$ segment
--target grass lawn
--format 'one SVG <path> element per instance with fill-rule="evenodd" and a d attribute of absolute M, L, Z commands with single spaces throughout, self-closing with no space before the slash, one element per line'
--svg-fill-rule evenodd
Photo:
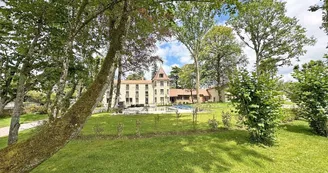
<path fill-rule="evenodd" d="M 114 116 L 107 114 L 96 114 L 89 119 L 79 137 L 73 140 L 56 154 L 32 171 L 36 173 L 53 172 L 152 172 L 243 172 L 328 172 L 328 138 L 317 136 L 312 133 L 306 122 L 298 121 L 279 126 L 277 133 L 277 141 L 274 147 L 265 147 L 249 143 L 247 131 L 233 127 L 229 130 L 224 129 L 221 122 L 217 131 L 208 131 L 207 120 L 216 115 L 216 120 L 221 121 L 221 116 L 216 113 L 231 109 L 230 105 L 213 104 L 215 112 L 199 114 L 199 122 L 197 126 L 198 131 L 194 133 L 190 114 L 184 114 L 177 122 L 174 114 L 168 115 L 160 115 L 160 120 L 156 128 L 154 124 L 156 115 Z M 123 138 L 117 139 L 117 123 L 124 124 Z M 24 140 L 33 133 L 33 129 L 20 133 L 20 139 Z M 140 127 L 141 137 L 136 137 L 136 122 L 137 118 L 141 123 Z M 0 147 L 4 147 L 5 138 L 0 138 Z M 96 131 L 102 132 L 96 135 Z"/>
<path fill-rule="evenodd" d="M 21 124 L 30 122 L 40 120 L 46 119 L 49 117 L 45 114 L 25 114 L 20 117 L 20 122 Z M 5 117 L 7 118 L 0 118 L 0 128 L 3 127 L 11 126 L 10 125 L 11 118 L 9 117 Z"/>

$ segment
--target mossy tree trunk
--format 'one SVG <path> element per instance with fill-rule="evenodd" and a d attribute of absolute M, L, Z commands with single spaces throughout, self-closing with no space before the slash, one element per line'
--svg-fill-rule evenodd
<path fill-rule="evenodd" d="M 111 31 L 110 47 L 100 71 L 95 80 L 86 92 L 81 97 L 61 118 L 57 119 L 51 124 L 46 125 L 36 134 L 27 140 L 23 142 L 15 144 L 1 150 L 0 151 L 0 172 L 28 172 L 50 157 L 67 144 L 72 138 L 76 137 L 97 104 L 99 100 L 99 96 L 103 94 L 108 84 L 108 77 L 110 73 L 109 69 L 111 68 L 115 60 L 115 56 L 118 51 L 122 49 L 122 37 L 124 36 L 125 32 L 126 23 L 128 15 L 128 2 L 125 0 L 122 16 L 116 28 Z"/>

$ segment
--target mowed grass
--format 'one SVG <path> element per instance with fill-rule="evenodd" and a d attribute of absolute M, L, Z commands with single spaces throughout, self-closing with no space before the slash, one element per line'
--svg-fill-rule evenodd
<path fill-rule="evenodd" d="M 49 117 L 45 114 L 25 114 L 20 117 L 20 122 L 21 124 L 26 123 L 27 123 L 39 120 L 47 119 Z M 10 126 L 11 117 L 7 117 L 5 118 L 0 118 L 0 128 Z"/>
<path fill-rule="evenodd" d="M 230 104 L 212 104 L 211 108 L 215 111 L 199 114 L 198 120 L 197 131 L 193 131 L 192 114 L 184 114 L 177 122 L 174 114 L 161 114 L 159 124 L 155 126 L 155 115 L 115 116 L 107 114 L 96 114 L 89 119 L 79 137 L 73 140 L 56 154 L 33 170 L 34 173 L 54 172 L 143 172 L 219 172 L 328 172 L 328 139 L 313 134 L 305 121 L 297 121 L 279 126 L 277 133 L 277 143 L 272 147 L 266 147 L 255 145 L 249 142 L 247 131 L 233 126 L 230 130 L 224 129 L 221 120 L 221 112 L 232 109 Z M 206 122 L 214 116 L 220 122 L 218 131 L 205 131 L 210 128 Z M 118 123 L 124 124 L 123 137 L 117 139 L 117 127 Z M 34 133 L 32 129 L 20 134 L 20 139 L 24 140 Z M 140 127 L 141 137 L 136 137 L 136 122 L 137 118 L 141 123 Z M 0 141 L 0 146 L 4 147 L 3 141 L 3 137 Z M 96 131 L 101 132 L 97 135 Z"/>

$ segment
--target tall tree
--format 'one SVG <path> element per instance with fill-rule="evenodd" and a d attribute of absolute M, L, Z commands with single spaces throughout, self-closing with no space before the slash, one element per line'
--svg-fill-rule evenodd
<path fill-rule="evenodd" d="M 40 132 L 36 134 L 27 140 L 10 146 L 4 149 L 0 150 L 0 164 L 0 172 L 27 172 L 35 167 L 55 153 L 60 149 L 79 133 L 88 117 L 90 116 L 93 110 L 103 95 L 108 86 L 108 77 L 110 74 L 109 69 L 112 68 L 115 61 L 116 54 L 121 52 L 123 45 L 123 41 L 126 34 L 128 19 L 130 15 L 139 15 L 138 9 L 146 8 L 152 10 L 147 14 L 156 14 L 159 18 L 152 18 L 153 22 L 145 22 L 142 24 L 155 24 L 162 23 L 163 18 L 166 14 L 165 6 L 160 3 L 155 2 L 150 4 L 148 1 L 137 1 L 123 0 L 123 2 L 111 1 L 113 7 L 120 9 L 120 17 L 115 19 L 115 24 L 112 30 L 110 30 L 110 45 L 102 66 L 95 80 L 88 89 L 75 104 L 71 106 L 63 116 L 50 125 L 45 125 Z M 157 27 L 149 28 L 148 35 L 155 35 L 160 33 Z"/>
<path fill-rule="evenodd" d="M 245 44 L 255 52 L 256 61 L 255 62 L 256 72 L 259 76 L 261 69 L 266 70 L 272 69 L 276 71 L 278 66 L 291 65 L 291 60 L 295 58 L 297 59 L 306 53 L 304 46 L 308 45 L 312 45 L 316 42 L 314 38 L 308 38 L 306 35 L 306 29 L 298 24 L 298 20 L 294 17 L 292 18 L 287 16 L 286 13 L 285 2 L 281 2 L 276 0 L 251 0 L 246 2 L 238 11 L 238 15 L 232 16 L 228 23 L 233 27 L 237 34 Z"/>
<path fill-rule="evenodd" d="M 178 66 L 173 66 L 171 71 L 169 77 L 171 81 L 171 87 L 174 88 L 180 88 L 178 82 L 179 84 L 179 74 L 181 70 Z"/>
<path fill-rule="evenodd" d="M 243 65 L 246 61 L 246 57 L 242 53 L 242 46 L 236 39 L 233 33 L 231 28 L 223 26 L 214 26 L 206 35 L 202 41 L 203 49 L 202 54 L 200 60 L 202 62 L 203 82 L 209 85 L 215 85 L 218 92 L 219 97 L 219 101 L 223 101 L 222 94 L 223 90 L 227 87 L 229 80 L 229 76 L 235 68 L 239 65 Z"/>
<path fill-rule="evenodd" d="M 175 22 L 175 26 L 173 27 L 174 33 L 177 39 L 185 45 L 189 51 L 194 61 L 195 68 L 196 72 L 196 85 L 197 103 L 200 103 L 199 89 L 200 87 L 200 72 L 199 63 L 200 53 L 202 49 L 201 44 L 202 39 L 215 23 L 214 18 L 218 11 L 212 7 L 215 5 L 209 2 L 208 3 L 200 2 L 178 2 L 175 17 L 176 17 Z"/>
<path fill-rule="evenodd" d="M 192 64 L 185 64 L 181 69 L 178 75 L 179 75 L 179 80 L 178 85 L 185 89 L 191 93 L 192 103 L 194 103 L 193 92 L 195 89 L 196 79 L 196 75 L 195 66 Z"/>

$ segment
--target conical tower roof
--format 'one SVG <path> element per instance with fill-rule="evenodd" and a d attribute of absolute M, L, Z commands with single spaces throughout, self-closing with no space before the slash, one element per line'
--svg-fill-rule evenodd
<path fill-rule="evenodd" d="M 156 74 L 152 80 L 170 80 L 162 67 L 160 67 L 160 68 L 157 72 Z"/>

